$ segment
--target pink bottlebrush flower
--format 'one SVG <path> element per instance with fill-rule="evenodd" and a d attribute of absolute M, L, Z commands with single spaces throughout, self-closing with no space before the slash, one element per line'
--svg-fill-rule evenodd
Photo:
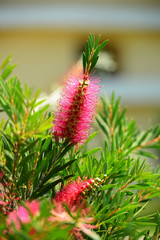
<path fill-rule="evenodd" d="M 20 206 L 17 211 L 16 213 L 18 217 L 22 223 L 29 223 L 30 221 L 30 217 L 28 212 L 26 208 L 22 206 Z"/>
<path fill-rule="evenodd" d="M 93 237 L 96 239 L 100 239 L 98 235 L 94 232 L 90 230 L 93 229 L 97 228 L 97 226 L 89 224 L 94 221 L 94 218 L 92 217 L 87 217 L 87 213 L 90 213 L 90 209 L 88 208 L 82 209 L 80 208 L 75 210 L 69 208 L 70 214 L 66 210 L 64 207 L 62 202 L 57 202 L 55 199 L 53 202 L 55 206 L 55 208 L 51 210 L 51 214 L 53 214 L 49 217 L 48 221 L 59 225 L 60 224 L 61 224 L 63 228 L 69 224 L 71 224 L 73 227 L 74 228 L 70 231 L 71 237 L 75 238 L 79 240 L 84 240 L 83 235 L 82 237 L 82 232 L 89 236 L 89 237 Z"/>
<path fill-rule="evenodd" d="M 7 226 L 9 226 L 12 222 L 14 223 L 16 228 L 19 229 L 20 229 L 20 222 L 23 223 L 29 223 L 30 221 L 30 217 L 28 212 L 26 208 L 22 206 L 21 205 L 18 209 L 13 211 L 9 213 L 7 221 Z"/>
<path fill-rule="evenodd" d="M 94 183 L 95 182 L 94 179 L 84 180 L 83 182 L 80 178 L 79 180 L 73 182 L 67 185 L 58 193 L 57 194 L 54 199 L 56 200 L 54 201 L 60 202 L 66 204 L 70 207 L 74 208 L 80 205 L 82 201 L 84 198 L 84 194 L 90 190 Z"/>
<path fill-rule="evenodd" d="M 20 229 L 21 227 L 20 222 L 17 216 L 16 211 L 17 210 L 10 212 L 8 216 L 6 224 L 7 224 L 7 227 L 10 227 L 11 224 L 14 223 L 16 229 Z M 13 230 L 14 229 L 10 228 L 10 232 L 13 232 Z"/>
<path fill-rule="evenodd" d="M 40 209 L 39 202 L 36 200 L 30 202 L 26 202 L 26 205 L 27 207 L 30 211 L 33 217 L 34 216 L 38 216 L 40 213 Z"/>
<path fill-rule="evenodd" d="M 71 143 L 83 143 L 87 139 L 95 111 L 100 86 L 97 85 L 99 80 L 94 77 L 89 77 L 88 79 L 84 79 L 83 75 L 78 76 L 73 76 L 66 81 L 65 87 L 60 98 L 58 110 L 55 117 L 53 130 L 53 134 L 58 137 L 63 138 L 69 138 Z"/>
<path fill-rule="evenodd" d="M 18 209 L 13 211 L 8 214 L 7 222 L 6 222 L 10 232 L 14 232 L 13 231 L 12 227 L 10 227 L 13 222 L 14 224 L 16 229 L 21 229 L 21 224 L 26 224 L 31 222 L 31 218 L 29 213 L 27 209 L 28 207 L 29 210 L 32 216 L 38 216 L 40 214 L 39 203 L 38 201 L 34 201 L 30 202 L 26 202 L 26 204 L 27 208 L 24 207 L 20 205 Z"/>

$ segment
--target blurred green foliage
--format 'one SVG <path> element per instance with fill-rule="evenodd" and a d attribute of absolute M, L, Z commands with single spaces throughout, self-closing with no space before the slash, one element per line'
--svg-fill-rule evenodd
<path fill-rule="evenodd" d="M 70 235 L 70 231 L 76 222 L 71 227 L 63 228 L 67 224 L 56 225 L 46 224 L 44 228 L 42 219 L 47 218 L 50 210 L 51 201 L 54 197 L 57 190 L 63 188 L 63 186 L 69 179 L 86 178 L 95 178 L 95 183 L 91 191 L 84 196 L 94 214 L 96 228 L 94 231 L 98 234 L 91 236 L 84 235 L 84 239 L 123 239 L 127 236 L 131 239 L 138 239 L 143 236 L 143 240 L 152 239 L 159 239 L 160 233 L 160 216 L 158 211 L 149 215 L 141 215 L 151 198 L 160 197 L 160 166 L 154 171 L 143 157 L 157 158 L 154 154 L 149 150 L 153 148 L 160 149 L 160 125 L 149 129 L 145 133 L 137 128 L 135 121 L 129 121 L 125 115 L 126 110 L 120 111 L 120 97 L 116 100 L 113 92 L 110 102 L 108 98 L 101 98 L 102 105 L 102 109 L 97 111 L 96 120 L 105 138 L 104 146 L 86 151 L 86 146 L 99 132 L 91 134 L 86 142 L 78 147 L 70 143 L 69 140 L 60 141 L 52 135 L 52 129 L 54 116 L 48 110 L 48 105 L 40 105 L 46 101 L 38 101 L 39 91 L 33 96 L 32 91 L 26 85 L 23 90 L 21 83 L 17 77 L 12 77 L 8 79 L 14 67 L 10 65 L 10 57 L 8 57 L 0 68 L 0 110 L 7 115 L 7 120 L 2 119 L 0 123 L 0 171 L 1 175 L 0 196 L 1 201 L 7 203 L 6 206 L 0 203 L 1 213 L 1 223 L 0 232 L 4 237 L 0 239 L 6 239 L 4 234 L 5 224 L 5 214 L 17 208 L 18 204 L 30 199 L 40 199 L 42 208 L 40 217 L 34 220 L 33 225 L 39 226 L 39 232 L 42 233 L 40 239 L 69 239 Z M 88 65 L 91 72 L 99 52 L 106 42 L 98 46 L 99 39 L 94 43 L 94 35 L 90 35 L 89 40 L 86 44 L 83 60 L 84 70 L 85 74 Z M 35 239 L 27 235 L 27 225 L 23 230 L 15 232 L 15 236 L 8 239 Z M 94 46 L 93 62 L 89 63 L 89 57 Z M 100 157 L 96 157 L 96 152 L 100 152 Z"/>

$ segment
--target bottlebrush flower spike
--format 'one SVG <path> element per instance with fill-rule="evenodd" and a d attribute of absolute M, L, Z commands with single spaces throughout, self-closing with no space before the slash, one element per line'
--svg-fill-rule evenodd
<path fill-rule="evenodd" d="M 83 72 L 77 76 L 72 75 L 72 77 L 67 80 L 59 102 L 59 106 L 55 117 L 53 130 L 53 134 L 58 137 L 67 139 L 69 138 L 71 143 L 75 144 L 78 143 L 83 143 L 87 139 L 95 111 L 100 86 L 98 86 L 99 79 L 90 74 L 93 70 L 97 62 L 99 52 L 103 49 L 107 42 L 107 40 L 100 45 L 98 45 L 100 39 L 100 35 L 95 43 L 94 33 L 92 36 L 90 33 L 88 43 L 86 40 L 85 51 L 83 54 Z"/>
<path fill-rule="evenodd" d="M 82 79 L 83 75 L 81 73 L 79 77 L 73 76 L 67 81 L 59 102 L 58 110 L 55 117 L 53 131 L 54 135 L 61 138 L 69 138 L 71 143 L 83 143 L 87 139 L 95 111 L 100 86 L 98 86 L 98 79 L 95 79 L 95 77 L 90 77 L 86 80 L 87 79 Z"/>
<path fill-rule="evenodd" d="M 68 205 L 71 208 L 77 208 L 77 206 L 81 205 L 81 204 L 84 199 L 85 194 L 91 190 L 94 185 L 95 182 L 94 179 L 90 178 L 92 179 L 81 181 L 83 180 L 79 179 L 76 181 L 74 181 L 67 185 L 58 193 L 57 194 L 54 199 L 57 202 L 63 203 Z"/>

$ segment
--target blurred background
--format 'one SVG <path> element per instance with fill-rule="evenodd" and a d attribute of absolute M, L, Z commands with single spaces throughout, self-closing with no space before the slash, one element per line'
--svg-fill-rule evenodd
<path fill-rule="evenodd" d="M 97 37 L 100 33 L 102 40 L 110 39 L 107 45 L 101 54 L 99 62 L 97 66 L 97 75 L 101 76 L 102 94 L 105 92 L 110 96 L 112 91 L 115 91 L 116 96 L 122 96 L 121 104 L 128 108 L 128 115 L 132 118 L 136 118 L 140 127 L 144 129 L 159 122 L 160 98 L 160 0 L 133 0 L 129 1 L 125 0 L 72 0 L 68 1 L 40 0 L 0 0 L 0 59 L 1 63 L 9 54 L 12 54 L 12 64 L 18 64 L 13 74 L 17 74 L 23 83 L 27 82 L 34 90 L 41 88 L 42 94 L 51 96 L 51 101 L 56 101 L 58 92 L 53 93 L 58 86 L 62 85 L 66 74 L 78 64 L 89 32 L 94 33 Z"/>
<path fill-rule="evenodd" d="M 134 0 L 130 1 L 124 0 L 83 0 L 79 1 L 73 0 L 68 1 L 40 0 L 0 0 L 0 59 L 1 63 L 9 54 L 12 54 L 12 64 L 18 64 L 13 74 L 17 74 L 23 83 L 27 82 L 35 90 L 41 88 L 43 97 L 47 95 L 51 96 L 51 101 L 55 102 L 59 92 L 53 92 L 58 86 L 63 85 L 63 81 L 67 73 L 75 67 L 79 63 L 85 42 L 88 37 L 89 32 L 94 32 L 96 36 L 102 35 L 101 40 L 109 39 L 107 46 L 101 54 L 99 62 L 97 66 L 97 74 L 101 77 L 102 93 L 106 92 L 110 96 L 112 91 L 115 91 L 116 96 L 122 96 L 121 104 L 128 108 L 128 115 L 132 118 L 136 118 L 140 127 L 144 129 L 159 122 L 160 98 L 160 0 Z"/>
<path fill-rule="evenodd" d="M 54 104 L 57 100 L 59 93 L 58 87 L 63 85 L 64 79 L 69 71 L 74 71 L 79 64 L 86 40 L 90 31 L 97 36 L 101 34 L 101 40 L 110 39 L 106 47 L 101 54 L 99 62 L 97 65 L 97 75 L 101 77 L 101 94 L 107 93 L 109 97 L 114 89 L 116 97 L 121 96 L 121 101 L 122 107 L 127 107 L 127 114 L 132 119 L 136 119 L 138 126 L 144 130 L 150 126 L 154 125 L 159 122 L 160 118 L 160 34 L 160 0 L 94 0 L 66 0 L 62 1 L 46 0 L 0 0 L 0 63 L 9 55 L 12 54 L 12 63 L 17 65 L 13 75 L 17 74 L 23 83 L 28 83 L 35 91 L 41 87 L 42 96 L 48 96 L 49 101 Z"/>
<path fill-rule="evenodd" d="M 61 84 L 62 85 L 65 76 L 80 59 L 89 32 L 102 35 L 101 40 L 109 39 L 108 43 L 101 55 L 97 69 L 97 74 L 101 77 L 102 93 L 106 92 L 110 96 L 112 91 L 115 91 L 116 96 L 122 96 L 122 104 L 128 108 L 128 115 L 136 119 L 141 128 L 145 129 L 149 126 L 158 122 L 160 118 L 159 110 L 160 106 L 159 102 L 160 98 L 160 0 L 133 0 L 129 1 L 125 0 L 76 0 L 65 1 L 43 0 L 0 0 L 0 59 L 1 63 L 9 54 L 12 54 L 12 64 L 18 64 L 13 74 L 17 74 L 23 83 L 27 82 L 34 90 L 41 88 L 43 95 L 51 95 L 53 103 L 57 95 L 57 91 L 53 96 L 52 92 Z"/>

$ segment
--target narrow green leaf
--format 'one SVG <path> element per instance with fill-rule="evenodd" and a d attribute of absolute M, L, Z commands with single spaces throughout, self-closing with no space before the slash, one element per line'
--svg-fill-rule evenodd
<path fill-rule="evenodd" d="M 93 35 L 89 34 L 89 50 L 91 54 L 91 52 L 93 47 L 93 43 L 92 36 Z"/>
<path fill-rule="evenodd" d="M 86 62 L 88 65 L 89 61 L 89 49 L 88 42 L 86 41 L 85 46 L 85 50 Z"/>
<path fill-rule="evenodd" d="M 157 156 L 154 154 L 153 153 L 139 150 L 135 152 L 136 154 L 140 155 L 154 159 L 157 159 Z"/>
<path fill-rule="evenodd" d="M 11 59 L 12 55 L 9 55 L 5 60 L 0 67 L 0 71 L 1 70 L 7 66 Z"/>
<path fill-rule="evenodd" d="M 116 185 L 114 184 L 107 184 L 109 185 L 105 185 L 101 187 L 101 190 L 107 190 L 107 189 L 116 187 Z"/>
<path fill-rule="evenodd" d="M 68 152 L 73 146 L 72 142 L 71 144 L 67 145 L 62 152 L 58 157 L 57 160 L 60 159 L 62 159 L 67 152 Z"/>
<path fill-rule="evenodd" d="M 57 180 L 43 186 L 37 194 L 36 192 L 36 198 L 43 195 L 56 186 L 58 183 L 63 182 L 63 178 L 62 180 L 61 178 Z M 72 173 L 71 175 L 66 176 L 65 175 L 64 180 L 66 180 L 74 175 Z M 33 197 L 35 193 L 32 193 L 34 194 L 30 197 Z"/>
<path fill-rule="evenodd" d="M 6 80 L 8 76 L 12 73 L 12 71 L 16 66 L 17 65 L 10 66 L 12 65 L 8 65 L 8 67 L 7 65 L 1 76 L 3 80 Z"/>
<path fill-rule="evenodd" d="M 33 150 L 33 148 L 39 140 L 40 139 L 37 139 L 33 141 L 26 146 L 24 148 L 20 149 L 21 154 L 23 154 L 28 151 Z"/>
<path fill-rule="evenodd" d="M 8 166 L 6 166 L 1 163 L 0 164 L 0 169 L 3 169 L 7 175 L 8 174 L 9 174 L 10 179 L 12 175 L 10 171 L 7 167 Z M 2 172 L 3 172 L 3 171 L 2 170 Z"/>
<path fill-rule="evenodd" d="M 83 72 L 85 75 L 86 67 L 86 56 L 84 52 L 83 53 Z"/>
<path fill-rule="evenodd" d="M 36 157 L 36 152 L 33 152 L 23 158 L 22 159 L 19 164 L 18 167 L 22 167 L 25 163 L 32 161 L 32 163 L 34 159 L 35 160 L 33 157 L 37 158 Z"/>
<path fill-rule="evenodd" d="M 101 122 L 97 117 L 95 118 L 100 127 L 104 133 L 107 137 L 109 140 L 109 134 L 106 128 L 102 122 L 101 124 Z"/>
<path fill-rule="evenodd" d="M 94 59 L 95 60 L 91 62 L 91 67 L 90 65 L 89 73 L 91 73 L 95 66 L 99 58 L 99 56 L 98 56 Z"/>
<path fill-rule="evenodd" d="M 101 147 L 97 147 L 97 148 L 91 150 L 83 154 L 85 155 L 82 156 L 86 157 L 85 156 L 93 154 L 98 151 L 101 150 Z"/>
<path fill-rule="evenodd" d="M 7 159 L 13 162 L 14 162 L 14 153 L 13 155 L 12 151 L 9 151 L 5 149 L 3 151 Z"/>
<path fill-rule="evenodd" d="M 3 91 L 8 98 L 10 98 L 10 93 L 9 88 L 7 82 L 3 82 L 5 81 L 0 77 L 0 85 Z M 3 95 L 3 94 L 2 93 L 2 95 Z"/>
<path fill-rule="evenodd" d="M 9 120 L 7 120 L 5 126 L 4 124 L 4 128 L 2 129 L 4 130 L 0 130 L 1 134 L 10 145 L 10 146 L 14 148 L 14 145 L 12 141 L 11 136 L 10 136 L 4 133 L 6 132 L 2 131 L 5 130 L 6 130 L 7 126 Z M 11 151 L 11 148 L 9 148 L 10 150 L 8 151 Z M 8 149 L 8 148 L 7 147 L 7 149 Z"/>
<path fill-rule="evenodd" d="M 29 181 L 32 175 L 33 171 L 34 170 L 31 170 L 25 173 L 26 174 L 21 174 L 21 175 L 17 184 L 19 186 L 21 186 L 23 184 L 27 184 Z"/>
<path fill-rule="evenodd" d="M 76 168 L 80 177 L 81 177 L 82 179 L 83 175 L 79 167 L 77 162 L 75 162 Z"/>
<path fill-rule="evenodd" d="M 115 98 L 115 92 L 113 90 L 111 97 L 111 105 L 113 109 Z"/>
<path fill-rule="evenodd" d="M 99 51 L 101 51 L 105 46 L 109 40 L 105 40 L 100 46 L 99 44 Z"/>
<path fill-rule="evenodd" d="M 52 169 L 45 179 L 44 178 L 43 184 L 43 186 L 45 182 L 46 183 L 49 179 L 53 178 L 55 174 L 57 174 L 61 171 L 65 169 L 69 166 L 74 162 L 75 162 L 76 159 L 69 161 L 63 165 L 61 166 L 59 165 L 57 166 L 53 169 Z"/>
<path fill-rule="evenodd" d="M 12 106 L 9 105 L 11 104 L 7 101 L 1 96 L 0 97 L 0 103 L 2 106 L 4 110 L 10 119 L 13 121 L 12 113 L 11 110 Z"/>
<path fill-rule="evenodd" d="M 96 49 L 99 43 L 101 36 L 102 35 L 99 35 L 95 43 L 94 48 Z"/>
<path fill-rule="evenodd" d="M 40 173 L 41 173 L 44 168 L 47 164 L 47 163 L 46 159 L 43 159 L 40 163 L 39 165 L 36 169 L 33 177 L 33 181 L 35 181 L 37 178 L 39 174 Z"/>

